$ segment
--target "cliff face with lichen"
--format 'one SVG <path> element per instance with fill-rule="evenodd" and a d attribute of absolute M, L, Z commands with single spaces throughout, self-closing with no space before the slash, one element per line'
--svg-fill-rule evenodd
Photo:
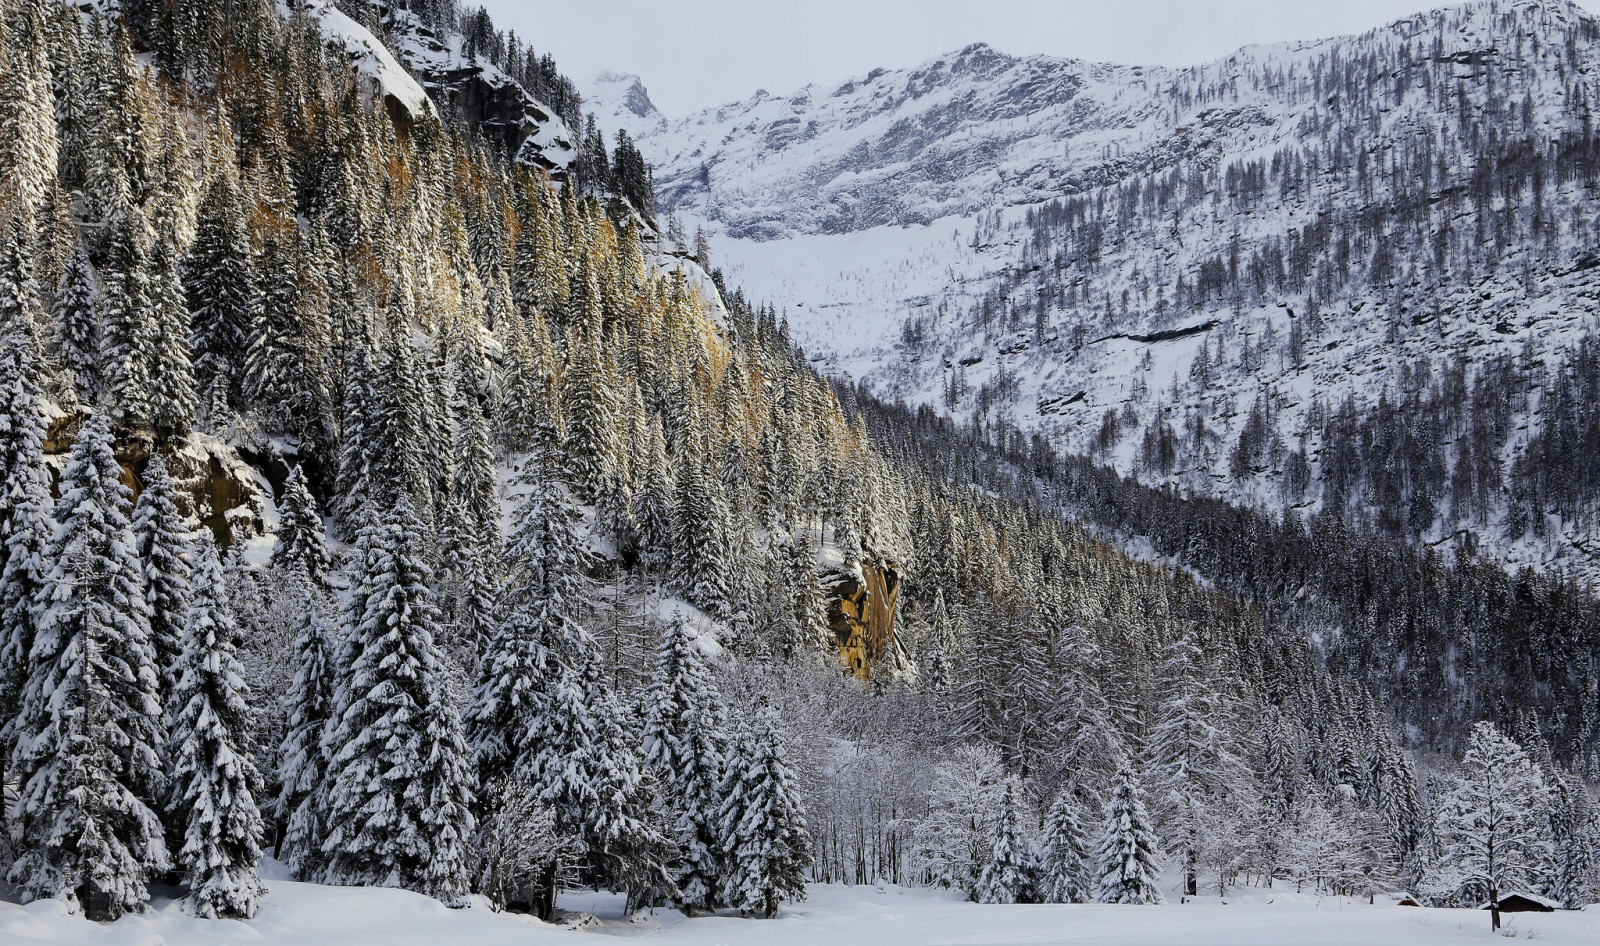
<path fill-rule="evenodd" d="M 831 599 L 828 612 L 828 621 L 839 648 L 841 661 L 846 671 L 862 680 L 869 680 L 876 672 L 900 666 L 902 655 L 895 634 L 894 624 L 900 589 L 899 575 L 896 570 L 863 562 L 858 572 L 837 573 L 828 588 Z"/>

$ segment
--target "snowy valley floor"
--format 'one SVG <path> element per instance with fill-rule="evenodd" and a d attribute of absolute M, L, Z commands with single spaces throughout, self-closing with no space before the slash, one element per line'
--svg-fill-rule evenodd
<path fill-rule="evenodd" d="M 260 916 L 248 923 L 185 918 L 172 901 L 160 901 L 152 913 L 102 925 L 63 915 L 54 901 L 23 906 L 0 902 L 0 945 L 73 944 L 116 946 L 493 946 L 600 943 L 596 936 L 650 936 L 655 943 L 703 946 L 799 946 L 891 946 L 1065 944 L 1312 946 L 1409 946 L 1415 944 L 1493 942 L 1486 913 L 1424 909 L 1299 896 L 1280 891 L 1162 906 L 979 906 L 934 891 L 889 887 L 813 886 L 809 903 L 788 906 L 775 922 L 718 917 L 688 919 L 666 910 L 630 923 L 619 916 L 621 901 L 601 894 L 564 897 L 563 908 L 595 914 L 601 921 L 582 931 L 567 931 L 524 917 L 478 909 L 450 910 L 430 899 L 396 890 L 325 887 L 275 880 Z M 1508 915 L 1505 936 L 1536 939 L 1554 946 L 1600 943 L 1600 905 L 1583 912 Z"/>

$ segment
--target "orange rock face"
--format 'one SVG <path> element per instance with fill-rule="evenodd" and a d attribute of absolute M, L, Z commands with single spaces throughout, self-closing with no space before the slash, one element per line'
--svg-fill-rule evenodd
<path fill-rule="evenodd" d="M 885 661 L 896 653 L 894 621 L 900 586 L 897 571 L 862 562 L 860 578 L 853 574 L 840 574 L 829 589 L 832 597 L 828 614 L 829 625 L 838 643 L 841 660 L 847 672 L 863 680 L 869 680 Z"/>

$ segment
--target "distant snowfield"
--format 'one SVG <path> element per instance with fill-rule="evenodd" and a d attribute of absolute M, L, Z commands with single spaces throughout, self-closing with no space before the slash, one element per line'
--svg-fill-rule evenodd
<path fill-rule="evenodd" d="M 1054 905 L 985 906 L 966 903 L 946 892 L 883 886 L 814 885 L 807 903 L 788 905 L 776 921 L 716 917 L 689 919 L 666 909 L 630 922 L 620 916 L 621 898 L 588 893 L 563 897 L 563 908 L 594 914 L 600 921 L 574 932 L 521 916 L 480 909 L 451 910 L 431 899 L 399 890 L 327 887 L 274 880 L 259 917 L 249 922 L 196 920 L 182 915 L 175 902 L 159 900 L 152 913 L 101 925 L 61 913 L 59 902 L 47 901 L 24 906 L 0 902 L 0 943 L 12 946 L 49 943 L 118 946 L 336 946 L 352 944 L 391 946 L 534 946 L 594 943 L 596 936 L 648 936 L 656 943 L 780 946 L 812 944 L 831 946 L 935 946 L 939 944 L 1179 944 L 1193 946 L 1233 944 L 1292 944 L 1296 946 L 1408 946 L 1412 944 L 1492 942 L 1486 912 L 1410 908 L 1257 890 L 1221 903 L 1215 897 L 1158 906 Z M 1507 915 L 1504 934 L 1555 945 L 1600 943 L 1600 905 L 1583 912 Z"/>

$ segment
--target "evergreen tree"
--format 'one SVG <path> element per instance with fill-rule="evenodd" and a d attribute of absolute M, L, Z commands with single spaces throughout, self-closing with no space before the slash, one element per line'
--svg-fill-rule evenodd
<path fill-rule="evenodd" d="M 18 335 L 26 339 L 33 352 L 40 351 L 42 315 L 35 272 L 35 236 L 31 222 L 24 214 L 14 214 L 5 229 L 0 245 L 0 337 Z"/>
<path fill-rule="evenodd" d="M 725 900 L 745 913 L 774 918 L 781 901 L 805 899 L 805 873 L 812 861 L 810 837 L 803 806 L 784 753 L 774 711 L 764 707 L 756 712 L 753 728 L 741 722 L 737 736 L 730 746 L 722 790 L 723 834 L 728 839 L 727 872 L 723 886 Z"/>
<path fill-rule="evenodd" d="M 148 323 L 141 334 L 149 351 L 148 373 L 154 385 L 149 396 L 150 421 L 160 436 L 184 438 L 192 425 L 198 407 L 186 328 L 188 321 L 178 269 L 177 251 L 169 236 L 157 240 L 151 257 L 148 287 Z"/>
<path fill-rule="evenodd" d="M 141 572 L 127 511 L 130 499 L 114 455 L 107 416 L 98 413 L 83 425 L 64 474 L 54 517 L 59 525 L 47 548 L 46 592 L 18 714 L 8 729 L 20 790 L 14 810 L 21 834 L 21 851 L 9 875 L 26 898 L 55 897 L 81 904 L 92 918 L 109 918 L 145 908 L 149 879 L 169 866 L 159 818 L 151 808 L 160 786 L 161 708 Z"/>
<path fill-rule="evenodd" d="M 237 187 L 225 176 L 217 176 L 208 187 L 200 207 L 197 232 L 189 251 L 183 275 L 193 341 L 194 368 L 202 404 L 211 418 L 222 418 L 239 401 L 256 295 L 252 262 L 242 203 Z"/>
<path fill-rule="evenodd" d="M 403 497 L 373 536 L 361 588 L 364 603 L 359 623 L 345 631 L 351 656 L 339 683 L 328 744 L 330 753 L 326 822 L 330 830 L 321 848 L 328 861 L 324 879 L 334 884 L 398 886 L 451 902 L 466 893 L 465 845 L 473 827 L 470 762 L 458 717 L 449 699 L 441 658 L 432 638 L 439 619 L 428 586 L 429 574 L 417 546 L 421 528 Z"/>
<path fill-rule="evenodd" d="M 77 401 L 85 406 L 97 404 L 104 385 L 104 376 L 101 358 L 101 330 L 96 300 L 96 291 L 87 254 L 80 248 L 70 255 L 54 299 L 53 317 L 57 330 L 55 349 L 57 363 L 71 376 Z"/>
<path fill-rule="evenodd" d="M 105 314 L 102 338 L 102 364 L 106 365 L 109 404 L 120 424 L 130 427 L 142 427 L 152 422 L 156 389 L 159 320 L 155 318 L 150 285 L 150 232 L 142 211 L 130 204 L 119 209 L 110 224 L 107 272 L 104 282 Z"/>
<path fill-rule="evenodd" d="M 1033 865 L 1029 844 L 1020 821 L 1018 787 L 1014 778 L 1007 778 L 992 831 L 992 840 L 989 856 L 978 882 L 976 898 L 979 903 L 1001 904 L 1030 902 L 1033 894 Z"/>
<path fill-rule="evenodd" d="M 1056 798 L 1047 815 L 1041 848 L 1037 894 L 1040 900 L 1047 903 L 1080 903 L 1090 901 L 1095 893 L 1089 857 L 1088 841 L 1078 816 L 1078 806 L 1070 791 L 1063 790 Z"/>
<path fill-rule="evenodd" d="M 327 546 L 325 524 L 305 481 L 303 465 L 297 464 L 286 478 L 280 503 L 280 519 L 271 561 L 272 568 L 292 571 L 298 567 L 314 583 L 324 586 L 334 566 L 332 556 Z"/>
<path fill-rule="evenodd" d="M 1160 877 L 1159 846 L 1144 805 L 1143 790 L 1131 765 L 1125 761 L 1120 765 L 1113 784 L 1111 797 L 1107 807 L 1105 829 L 1097 851 L 1098 899 L 1100 903 L 1125 903 L 1132 904 L 1161 903 L 1163 898 L 1157 885 Z"/>
<path fill-rule="evenodd" d="M 170 694 L 176 681 L 176 664 L 182 652 L 180 644 L 191 616 L 189 585 L 191 539 L 183 518 L 178 511 L 166 461 L 160 454 L 153 454 L 145 465 L 143 489 L 134 507 L 132 525 L 142 569 L 151 640 L 165 693 Z"/>
<path fill-rule="evenodd" d="M 287 862 L 297 878 L 313 879 L 324 863 L 320 847 L 327 830 L 319 806 L 330 765 L 323 739 L 331 718 L 335 692 L 333 631 L 322 613 L 312 584 L 296 562 L 292 567 L 292 584 L 302 612 L 294 645 L 295 675 L 288 695 L 289 719 L 281 750 L 278 773 L 280 792 L 275 805 L 283 847 L 287 849 Z"/>
<path fill-rule="evenodd" d="M 30 379 L 31 368 L 26 337 L 12 334 L 0 351 L 0 485 L 0 568 L 0 783 L 10 774 L 11 734 L 3 729 L 15 716 L 30 669 L 30 656 L 38 630 L 49 562 L 46 557 L 53 530 L 50 514 L 49 476 L 41 449 L 46 429 L 39 396 Z"/>
<path fill-rule="evenodd" d="M 646 761 L 659 772 L 677 813 L 677 833 L 682 855 L 677 878 L 681 902 L 687 910 L 715 908 L 722 869 L 718 855 L 727 846 L 717 817 L 726 743 L 721 698 L 713 684 L 695 631 L 681 614 L 667 626 L 657 652 L 657 665 L 645 697 L 643 744 Z"/>
<path fill-rule="evenodd" d="M 477 652 L 494 632 L 498 610 L 493 568 L 501 541 L 499 487 L 487 419 L 472 388 L 478 383 L 475 367 L 469 368 L 458 383 L 462 387 L 457 397 L 453 487 L 445 511 L 441 539 L 445 569 L 442 583 L 445 610 L 454 627 L 457 640 Z M 476 357 L 463 360 L 469 366 L 477 366 Z"/>
<path fill-rule="evenodd" d="M 256 874 L 263 825 L 253 794 L 260 780 L 250 757 L 249 693 L 234 648 L 238 633 L 230 608 L 224 573 L 213 543 L 208 536 L 198 544 L 190 606 L 179 658 L 173 672 L 176 684 L 168 700 L 169 749 L 171 776 L 169 811 L 174 823 L 182 825 L 182 845 L 175 856 L 190 888 L 185 910 L 198 917 L 252 917 L 266 891 Z"/>

